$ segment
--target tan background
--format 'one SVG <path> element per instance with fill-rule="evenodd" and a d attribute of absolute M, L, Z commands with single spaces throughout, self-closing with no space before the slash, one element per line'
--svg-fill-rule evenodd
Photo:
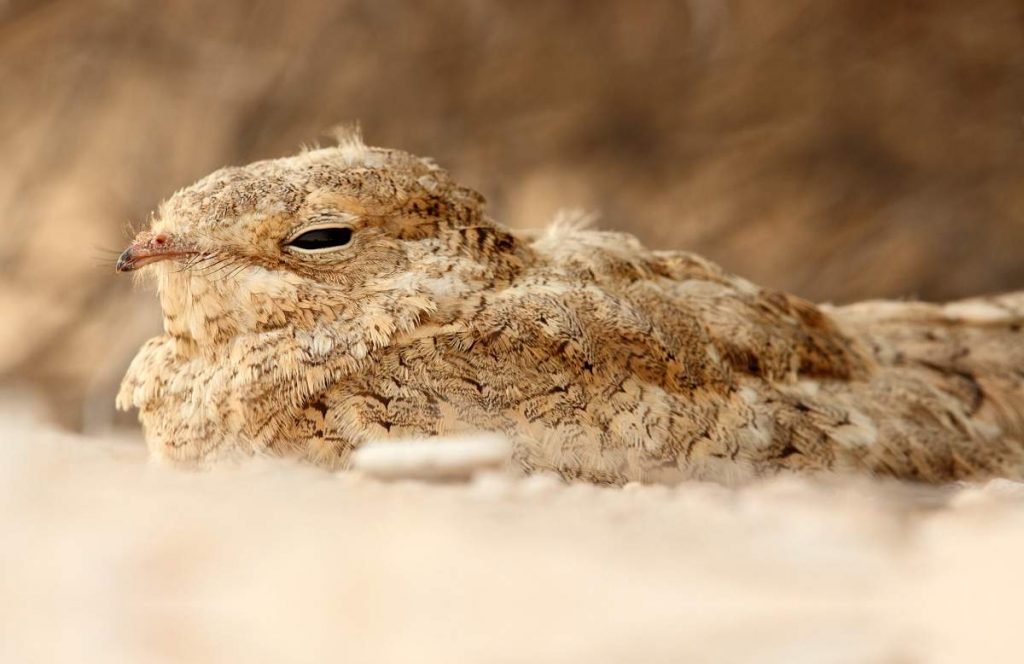
<path fill-rule="evenodd" d="M 157 327 L 155 300 L 112 275 L 112 254 L 124 245 L 126 224 L 142 225 L 161 198 L 219 166 L 287 154 L 339 123 L 359 120 L 369 141 L 433 156 L 491 199 L 493 216 L 515 226 L 540 226 L 560 205 L 600 209 L 604 226 L 632 230 L 653 247 L 695 249 L 762 283 L 833 302 L 876 296 L 938 299 L 1024 287 L 1024 190 L 1018 184 L 1024 171 L 1024 11 L 1017 0 L 902 2 L 717 0 L 540 2 L 453 0 L 422 2 L 237 1 L 7 0 L 0 13 L 0 381 L 41 390 L 57 422 L 96 432 L 117 423 L 110 407 L 112 391 L 135 347 Z"/>

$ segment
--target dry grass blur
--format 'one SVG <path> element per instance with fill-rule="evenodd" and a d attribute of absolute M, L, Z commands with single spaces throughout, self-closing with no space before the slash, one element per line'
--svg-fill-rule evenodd
<path fill-rule="evenodd" d="M 154 301 L 111 273 L 109 254 L 123 246 L 125 224 L 141 225 L 161 198 L 219 166 L 290 153 L 335 124 L 359 120 L 370 141 L 431 155 L 489 196 L 495 217 L 517 226 L 540 226 L 561 205 L 600 209 L 605 226 L 630 229 L 657 248 L 695 248 L 752 279 L 817 299 L 844 301 L 867 296 L 947 298 L 1024 286 L 1024 197 L 1018 184 L 1023 174 L 1024 12 L 1018 0 L 937 0 L 905 3 L 726 0 L 570 1 L 527 5 L 513 1 L 390 2 L 266 1 L 10 0 L 0 4 L 0 255 L 0 378 L 30 383 L 45 392 L 60 423 L 93 431 L 111 424 L 110 394 L 133 349 L 157 325 Z"/>

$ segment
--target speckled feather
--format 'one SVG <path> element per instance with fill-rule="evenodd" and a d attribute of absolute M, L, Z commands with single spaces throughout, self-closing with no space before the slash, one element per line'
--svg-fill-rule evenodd
<path fill-rule="evenodd" d="M 157 261 L 140 272 L 156 280 L 166 332 L 143 345 L 124 379 L 117 404 L 138 409 L 153 456 L 192 467 L 261 454 L 298 457 L 331 469 L 347 467 L 352 450 L 365 442 L 483 430 L 503 432 L 514 442 L 514 465 L 527 472 L 542 469 L 597 482 L 711 480 L 732 483 L 780 472 L 865 472 L 931 482 L 1024 474 L 1024 294 L 944 305 L 880 302 L 822 308 L 795 297 L 756 286 L 691 253 L 648 250 L 629 234 L 592 231 L 568 217 L 533 236 L 511 231 L 485 216 L 482 196 L 458 184 L 432 162 L 400 152 L 367 147 L 350 134 L 336 147 L 219 171 L 171 197 L 133 246 L 152 248 L 157 240 L 174 260 Z M 334 251 L 310 254 L 288 251 L 286 239 L 324 222 L 352 227 L 352 242 Z"/>

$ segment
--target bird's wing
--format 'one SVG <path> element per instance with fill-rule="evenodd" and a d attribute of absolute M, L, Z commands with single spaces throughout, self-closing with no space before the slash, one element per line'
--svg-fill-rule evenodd
<path fill-rule="evenodd" d="M 845 380 L 864 374 L 866 358 L 816 305 L 787 294 L 761 287 L 729 273 L 698 255 L 680 251 L 650 251 L 626 234 L 571 230 L 562 232 L 555 240 L 545 237 L 533 243 L 557 268 L 557 279 L 566 284 L 572 296 L 563 300 L 582 300 L 585 304 L 572 307 L 592 320 L 589 328 L 627 331 L 634 326 L 639 335 L 660 340 L 672 354 L 684 353 L 692 359 L 704 355 L 706 362 L 717 363 L 734 371 L 776 381 L 798 375 Z M 592 298 L 580 297 L 574 293 L 590 290 L 600 295 Z"/>

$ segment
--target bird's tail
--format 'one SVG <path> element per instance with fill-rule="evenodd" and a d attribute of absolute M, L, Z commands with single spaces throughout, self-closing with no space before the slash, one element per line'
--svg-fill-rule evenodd
<path fill-rule="evenodd" d="M 1024 441 L 1024 291 L 1000 296 L 968 299 L 941 305 L 916 302 L 874 301 L 826 309 L 846 332 L 866 345 L 865 349 L 883 366 L 915 366 L 924 367 L 951 377 L 963 392 L 962 398 L 972 401 L 973 419 L 989 421 L 999 426 L 1007 437 Z"/>

